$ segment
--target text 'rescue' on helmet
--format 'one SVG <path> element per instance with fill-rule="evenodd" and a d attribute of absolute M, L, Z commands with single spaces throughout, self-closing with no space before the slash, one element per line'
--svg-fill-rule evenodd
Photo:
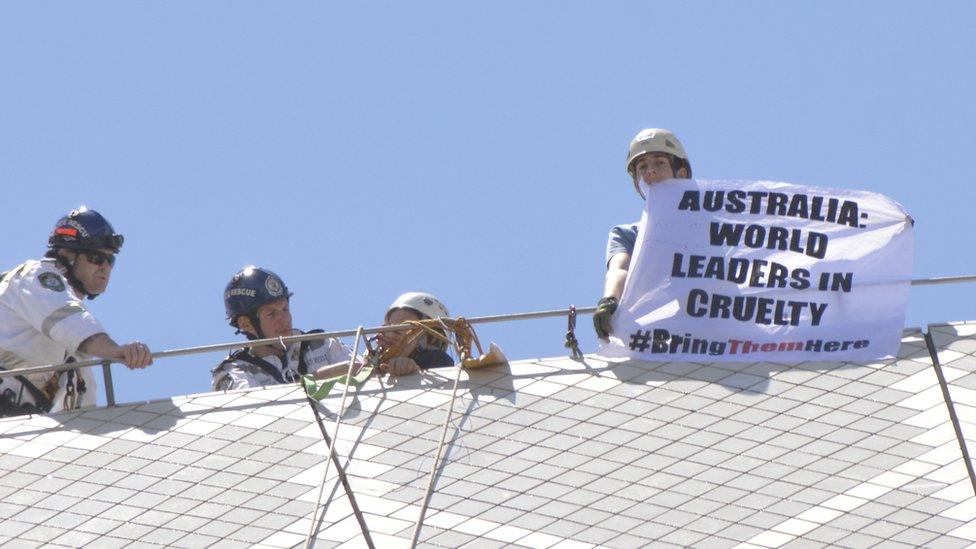
<path fill-rule="evenodd" d="M 242 315 L 253 315 L 261 305 L 283 297 L 288 298 L 292 296 L 282 279 L 272 271 L 254 266 L 248 266 L 236 274 L 227 285 L 224 292 L 224 301 L 226 313 L 231 326 L 238 328 L 237 318 Z"/>
<path fill-rule="evenodd" d="M 48 240 L 48 248 L 52 250 L 59 248 L 78 250 L 110 249 L 114 253 L 118 253 L 123 245 L 124 239 L 123 235 L 115 233 L 114 228 L 101 214 L 94 210 L 82 206 L 72 211 L 58 220 Z"/>
<path fill-rule="evenodd" d="M 691 165 L 682 143 L 671 131 L 659 128 L 649 128 L 640 131 L 631 142 L 627 155 L 626 170 L 633 180 L 637 180 L 636 167 L 637 161 L 641 156 L 652 153 L 663 153 L 669 155 L 672 160 L 672 167 L 676 174 L 680 167 L 686 167 L 688 172 L 687 177 L 691 177 Z"/>

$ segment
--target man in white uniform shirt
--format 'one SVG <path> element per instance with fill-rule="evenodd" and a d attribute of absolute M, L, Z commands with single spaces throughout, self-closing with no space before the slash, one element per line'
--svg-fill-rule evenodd
<path fill-rule="evenodd" d="M 138 341 L 120 346 L 110 338 L 101 324 L 84 305 L 83 298 L 93 299 L 106 290 L 118 252 L 124 240 L 98 212 L 82 207 L 59 219 L 48 240 L 48 250 L 44 259 L 28 261 L 0 275 L 0 369 L 13 370 L 33 366 L 85 360 L 95 357 L 121 362 L 130 368 L 144 368 L 152 362 L 148 347 Z M 95 380 L 90 367 L 0 378 L 0 417 L 33 413 L 56 412 L 94 405 L 97 397 Z"/>

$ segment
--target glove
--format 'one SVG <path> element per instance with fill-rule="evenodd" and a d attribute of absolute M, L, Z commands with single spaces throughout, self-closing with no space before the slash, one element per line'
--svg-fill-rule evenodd
<path fill-rule="evenodd" d="M 601 298 L 598 302 L 597 309 L 593 315 L 593 322 L 596 333 L 601 340 L 608 340 L 611 330 L 611 318 L 618 306 L 618 298 L 610 296 Z"/>

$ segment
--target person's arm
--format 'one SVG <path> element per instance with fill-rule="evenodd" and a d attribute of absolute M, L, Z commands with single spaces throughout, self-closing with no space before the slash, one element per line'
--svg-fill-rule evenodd
<path fill-rule="evenodd" d="M 380 371 L 396 376 L 400 376 L 418 372 L 420 369 L 417 363 L 413 360 L 407 357 L 394 357 L 388 362 L 379 365 Z M 344 375 L 349 371 L 349 363 L 347 361 L 326 365 L 315 371 L 314 378 L 319 380 Z M 357 358 L 352 370 L 354 376 L 364 364 Z"/>
<path fill-rule="evenodd" d="M 345 375 L 349 370 L 349 362 L 347 359 L 346 361 L 325 365 L 316 370 L 313 375 L 314 379 L 320 380 Z M 361 360 L 356 359 L 351 372 L 352 376 L 356 374 L 362 366 Z"/>
<path fill-rule="evenodd" d="M 132 342 L 121 346 L 117 344 L 105 333 L 99 333 L 86 338 L 78 347 L 80 352 L 97 357 L 109 359 L 121 362 L 130 369 L 143 369 L 152 363 L 151 353 L 147 345 L 140 342 Z"/>
<path fill-rule="evenodd" d="M 611 257 L 608 263 L 608 269 L 605 278 L 603 297 L 613 297 L 619 300 L 621 296 L 628 275 L 631 256 L 629 253 L 618 253 Z"/>
<path fill-rule="evenodd" d="M 330 378 L 343 375 L 350 371 L 349 366 L 350 358 L 354 362 L 351 374 L 355 375 L 363 365 L 363 361 L 358 357 L 354 357 L 351 349 L 335 338 L 326 339 L 323 350 L 326 354 L 328 363 L 320 367 L 313 373 L 313 377 L 318 380 Z"/>
<path fill-rule="evenodd" d="M 392 376 L 401 376 L 419 372 L 420 368 L 419 364 L 411 358 L 403 356 L 399 356 L 391 359 L 387 362 L 379 365 L 379 370 Z"/>
<path fill-rule="evenodd" d="M 612 330 L 611 318 L 616 310 L 626 282 L 631 257 L 631 253 L 617 253 L 612 256 L 608 262 L 608 268 L 605 278 L 603 297 L 598 301 L 597 308 L 593 315 L 594 328 L 599 338 L 603 340 L 608 340 Z"/>

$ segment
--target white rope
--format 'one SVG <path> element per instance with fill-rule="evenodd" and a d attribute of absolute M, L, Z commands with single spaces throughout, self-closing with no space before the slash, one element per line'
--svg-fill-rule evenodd
<path fill-rule="evenodd" d="M 337 435 L 344 411 L 348 390 L 352 376 L 352 371 L 356 362 L 360 338 L 362 337 L 363 328 L 361 325 L 357 330 L 353 351 L 349 361 L 346 376 L 346 383 L 343 384 L 343 392 L 339 410 L 337 414 L 329 447 L 329 453 L 314 511 L 312 516 L 313 518 L 304 548 L 309 549 L 311 546 L 319 512 L 321 506 L 323 518 L 327 510 L 332 497 L 322 507 L 322 498 L 333 457 L 336 451 L 336 447 L 338 443 Z"/>
<path fill-rule="evenodd" d="M 447 411 L 441 434 L 441 438 L 433 462 L 433 466 L 429 475 L 428 484 L 414 530 L 411 543 L 412 548 L 416 547 L 427 509 L 432 495 L 436 477 L 436 473 L 439 468 L 442 452 L 446 442 L 446 436 L 453 412 L 457 396 L 457 391 L 462 370 L 463 370 L 463 357 L 455 337 L 452 343 L 455 348 L 455 352 L 458 356 L 457 373 L 453 384 L 452 395 Z M 442 326 L 445 328 L 445 333 L 449 333 L 445 324 L 441 321 Z"/>

